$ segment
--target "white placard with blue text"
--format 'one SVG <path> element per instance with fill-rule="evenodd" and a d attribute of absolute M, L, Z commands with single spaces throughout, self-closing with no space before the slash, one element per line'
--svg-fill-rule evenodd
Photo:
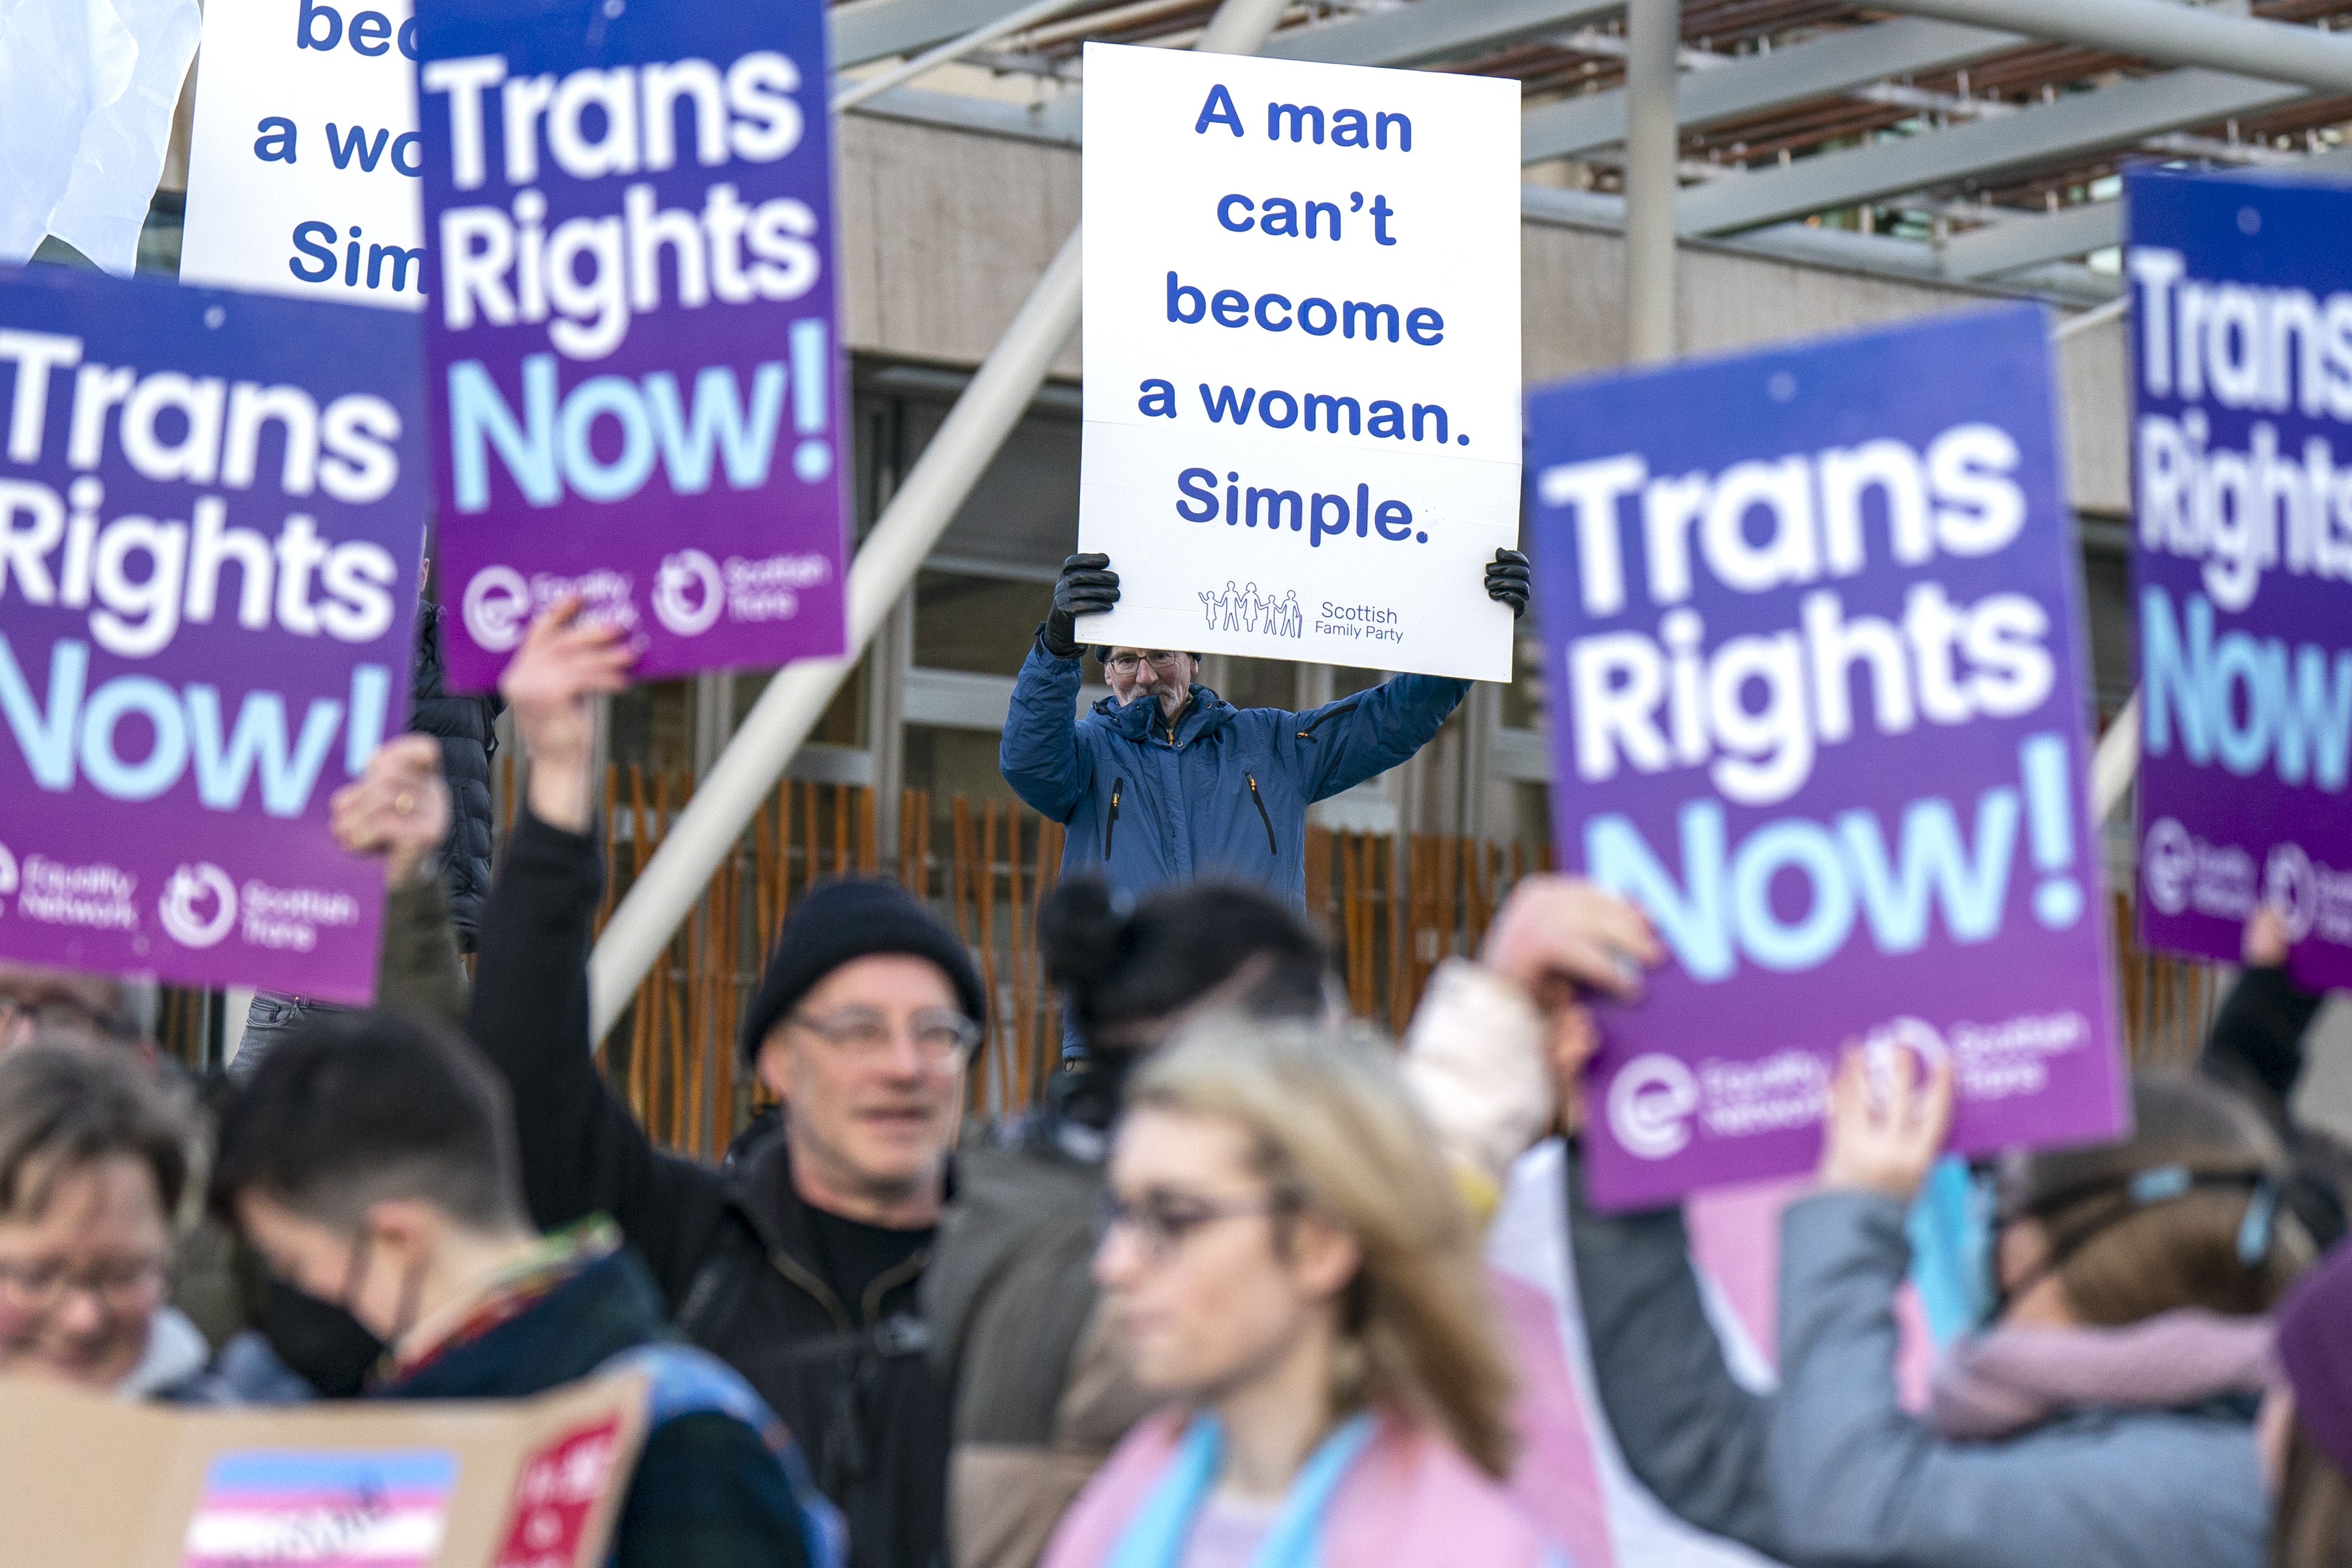
<path fill-rule="evenodd" d="M 205 8 L 191 141 L 180 276 L 182 281 L 332 301 L 420 310 L 426 289 L 416 96 L 417 45 L 411 0 L 211 0 Z"/>
<path fill-rule="evenodd" d="M 1520 477 L 1519 90 L 1512 80 L 1088 44 L 1085 57 L 1085 410 L 1079 547 L 1106 553 L 1122 579 L 1118 608 L 1079 624 L 1085 640 L 1494 679 L 1510 677 L 1512 616 L 1483 592 L 1484 563 L 1517 542 Z"/>

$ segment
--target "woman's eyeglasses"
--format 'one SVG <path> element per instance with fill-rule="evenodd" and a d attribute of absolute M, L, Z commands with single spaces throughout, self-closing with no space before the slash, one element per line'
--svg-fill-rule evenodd
<path fill-rule="evenodd" d="M 0 1262 L 0 1296 L 22 1311 L 45 1312 L 56 1308 L 73 1291 L 88 1291 L 115 1311 L 133 1311 L 150 1309 L 159 1300 L 168 1272 L 168 1263 L 161 1258 L 108 1264 L 76 1272 L 58 1264 L 22 1265 Z"/>
<path fill-rule="evenodd" d="M 1107 1189 L 1098 1203 L 1098 1228 L 1105 1237 L 1118 1229 L 1129 1233 L 1153 1262 L 1167 1262 L 1193 1235 L 1214 1224 L 1235 1218 L 1281 1215 L 1296 1212 L 1300 1205 L 1295 1197 L 1279 1194 L 1264 1201 L 1222 1204 L 1205 1199 L 1164 1193 L 1149 1193 L 1130 1203 Z"/>

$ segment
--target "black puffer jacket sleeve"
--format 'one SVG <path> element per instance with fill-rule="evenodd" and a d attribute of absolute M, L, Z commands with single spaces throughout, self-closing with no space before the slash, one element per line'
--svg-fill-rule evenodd
<path fill-rule="evenodd" d="M 726 1180 L 716 1168 L 661 1152 L 606 1085 L 594 1062 L 590 1037 L 585 958 L 604 872 L 595 841 L 541 823 L 526 810 L 519 815 L 504 866 L 485 910 L 467 1033 L 504 1078 L 513 1101 L 526 1197 L 535 1223 L 551 1229 L 599 1212 L 610 1215 L 649 1265 L 673 1314 L 691 1285 L 728 1208 Z"/>
<path fill-rule="evenodd" d="M 495 726 L 504 704 L 496 694 L 452 695 L 446 690 L 437 606 L 421 606 L 412 675 L 409 730 L 433 736 L 441 742 L 443 771 L 452 795 L 452 829 L 441 854 L 440 868 L 461 950 L 475 951 L 482 906 L 491 885 L 494 820 L 490 764 L 497 747 Z"/>

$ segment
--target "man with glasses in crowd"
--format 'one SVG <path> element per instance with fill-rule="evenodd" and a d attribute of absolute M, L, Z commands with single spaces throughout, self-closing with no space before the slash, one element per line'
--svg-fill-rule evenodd
<path fill-rule="evenodd" d="M 1407 673 L 1304 713 L 1269 708 L 1237 709 L 1195 679 L 1200 661 L 1192 652 L 1118 647 L 1098 649 L 1111 693 L 1081 720 L 1076 710 L 1085 650 L 1075 637 L 1077 616 L 1108 611 L 1119 599 L 1119 578 L 1100 552 L 1069 555 L 1055 587 L 1053 605 L 1018 677 L 1000 748 L 1000 771 L 1023 801 L 1068 829 L 1060 872 L 1098 874 L 1117 891 L 1137 896 L 1165 884 L 1211 878 L 1258 884 L 1298 909 L 1306 906 L 1305 836 L 1307 807 L 1398 766 L 1432 740 L 1469 689 L 1464 680 Z M 1483 571 L 1487 595 L 1522 614 L 1530 590 L 1527 558 L 1500 549 Z"/>
<path fill-rule="evenodd" d="M 740 1033 L 743 1063 L 782 1110 L 778 1124 L 719 1166 L 661 1151 L 597 1070 L 589 1037 L 585 960 L 604 874 L 593 826 L 590 699 L 625 689 L 632 654 L 617 628 L 583 625 L 573 600 L 534 624 L 501 683 L 530 763 L 525 803 L 484 914 L 469 1035 L 509 1084 L 530 1219 L 544 1230 L 606 1214 L 645 1261 L 679 1329 L 740 1371 L 799 1439 L 820 1486 L 845 1512 L 856 1568 L 929 1568 L 942 1548 L 950 1392 L 930 1369 L 917 1296 L 950 1182 L 949 1155 L 986 1003 L 980 977 L 958 937 L 893 881 L 848 879 L 811 889 L 793 904 Z"/>
<path fill-rule="evenodd" d="M 79 1040 L 132 1045 L 142 1041 L 147 1032 L 145 1015 L 153 988 L 128 985 L 108 977 L 0 961 L 0 1054 L 39 1037 L 66 1036 Z"/>

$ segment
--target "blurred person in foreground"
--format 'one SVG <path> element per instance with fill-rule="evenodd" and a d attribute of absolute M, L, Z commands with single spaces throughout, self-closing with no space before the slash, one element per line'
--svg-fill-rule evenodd
<path fill-rule="evenodd" d="M 179 1215 L 198 1135 L 186 1100 L 125 1056 L 37 1039 L 0 1056 L 0 1375 L 41 1377 L 124 1397 L 173 1395 L 204 1375 L 211 1353 L 204 1335 L 166 1300 Z"/>
<path fill-rule="evenodd" d="M 838 1519 L 812 1488 L 788 1433 L 732 1370 L 677 1340 L 642 1262 L 600 1221 L 543 1237 L 529 1222 L 519 1188 L 510 1109 L 501 1085 L 464 1043 L 384 1014 L 315 1017 L 274 1047 L 228 1107 L 210 1195 L 283 1279 L 344 1307 L 390 1348 L 370 1394 L 385 1400 L 525 1398 L 600 1373 L 637 1372 L 649 1380 L 649 1430 L 617 1521 L 612 1562 L 615 1568 L 828 1568 L 838 1561 Z"/>
<path fill-rule="evenodd" d="M 2252 1416 L 2267 1382 L 2272 1308 L 2313 1252 L 2287 1202 L 2292 1173 L 2284 1149 L 2251 1106 L 2215 1082 L 2144 1074 L 2132 1086 L 2137 1132 L 2120 1144 L 2011 1157 L 2000 1165 L 1984 1326 L 1947 1355 L 1927 1415 L 1906 1413 L 1895 1395 L 1895 1297 L 1909 1263 L 1904 1217 L 1948 1129 L 1952 1085 L 1941 1072 L 1922 1082 L 1908 1053 L 1895 1053 L 1876 1079 L 1851 1056 L 1834 1079 L 1818 1194 L 1791 1206 L 1782 1222 L 1779 1390 L 1758 1395 L 1733 1380 L 1693 1268 L 1680 1208 L 1616 1216 L 1589 1209 L 1573 1139 L 1583 1114 L 1579 1076 L 1599 1041 L 1590 996 L 1638 994 L 1638 969 L 1662 957 L 1630 907 L 1590 887 L 1549 878 L 1545 898 L 1620 906 L 1601 964 L 1451 965 L 1415 1017 L 1407 1065 L 1451 1061 L 1449 1093 L 1421 1092 L 1458 1161 L 1497 1181 L 1548 1118 L 1569 1130 L 1567 1235 L 1598 1393 L 1632 1472 L 1684 1520 L 1793 1564 L 2016 1568 L 2044 1563 L 2252 1568 L 2265 1561 L 2266 1508 Z M 1556 1077 L 1547 1094 L 1528 1071 L 1548 1054 Z"/>
<path fill-rule="evenodd" d="M 599 1074 L 590 1041 L 586 962 L 604 873 L 592 815 L 590 698 L 625 689 L 632 654 L 616 627 L 583 624 L 574 599 L 535 622 L 501 681 L 530 768 L 526 795 L 484 918 L 468 1035 L 507 1083 L 516 1110 L 521 1183 L 532 1219 L 546 1229 L 607 1214 L 647 1264 L 661 1299 L 689 1339 L 735 1366 L 799 1438 L 821 1488 L 845 1510 L 857 1568 L 931 1568 L 942 1549 L 951 1393 L 931 1369 L 918 1294 L 951 1180 L 950 1156 L 986 1002 L 977 971 L 957 936 L 896 882 L 849 879 L 806 890 L 792 907 L 745 1016 L 740 1045 L 745 1067 L 782 1106 L 778 1123 L 721 1167 L 661 1151 Z"/>
<path fill-rule="evenodd" d="M 2352 1563 L 2352 1245 L 2340 1245 L 2303 1279 L 2278 1312 L 2276 1352 L 2285 1384 L 2266 1403 L 2262 1415 L 2264 1459 L 2278 1499 L 2270 1556 L 2271 1568 L 2342 1568 Z"/>
<path fill-rule="evenodd" d="M 467 995 L 446 894 L 434 858 L 450 834 L 450 807 L 440 749 L 431 738 L 411 733 L 380 747 L 359 779 L 337 791 L 331 801 L 331 826 L 343 848 L 385 860 L 387 898 L 378 958 L 379 1005 L 455 1026 L 463 1019 Z M 237 1248 L 230 1230 L 200 1215 L 179 1227 L 169 1280 L 170 1303 L 219 1354 L 215 1377 L 200 1386 L 207 1396 L 275 1399 L 352 1394 L 382 1348 L 342 1312 L 268 1279 Z M 154 1080 L 168 1098 L 215 1100 L 228 1086 L 221 1074 L 186 1075 L 158 1046 L 153 1036 L 156 988 L 151 981 L 0 962 L 0 1057 L 37 1037 L 117 1058 Z"/>
<path fill-rule="evenodd" d="M 1135 1073 L 1112 1152 L 1105 1233 L 1094 1263 L 1136 1380 L 1171 1406 L 1129 1435 L 1062 1523 L 1045 1557 L 1049 1568 L 1139 1564 L 1211 1568 L 1312 1562 L 1337 1568 L 1425 1562 L 1527 1568 L 1560 1561 L 1501 1488 L 1514 1446 L 1507 1417 L 1513 1380 L 1469 1219 L 1383 1042 L 1351 1030 L 1216 1016 L 1200 1020 Z"/>
<path fill-rule="evenodd" d="M 1063 882 L 1039 911 L 1040 956 L 1087 1049 L 1052 1078 L 1048 1106 L 969 1139 L 922 1293 L 936 1363 L 958 1394 L 950 1484 L 950 1538 L 958 1568 L 1025 1568 L 1036 1563 L 1057 1520 L 1118 1439 L 1158 1402 L 1133 1382 L 1112 1340 L 1091 1273 L 1109 1138 L 1130 1074 L 1191 1016 L 1225 1008 L 1263 1018 L 1315 1019 L 1334 1009 L 1335 988 L 1322 945 L 1292 910 L 1257 889 L 1208 882 L 1162 889 L 1123 911 L 1097 879 Z"/>

